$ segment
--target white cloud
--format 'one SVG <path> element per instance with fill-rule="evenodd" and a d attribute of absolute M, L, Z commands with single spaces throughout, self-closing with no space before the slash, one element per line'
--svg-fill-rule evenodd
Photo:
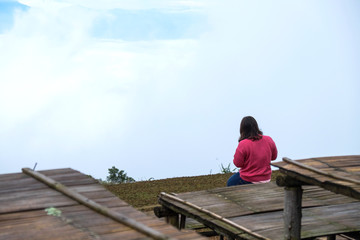
<path fill-rule="evenodd" d="M 132 131 L 139 122 L 137 118 L 145 117 L 153 120 L 153 114 L 158 114 L 158 105 L 167 105 L 172 103 L 163 103 L 164 97 L 177 95 L 173 85 L 180 81 L 176 75 L 191 63 L 191 51 L 197 42 L 189 40 L 141 42 L 130 42 L 93 39 L 88 35 L 94 13 L 81 8 L 67 8 L 50 11 L 45 8 L 32 8 L 27 12 L 17 15 L 14 27 L 11 32 L 0 36 L 1 65 L 0 96 L 0 127 L 1 137 L 0 142 L 3 148 L 8 148 L 0 156 L 4 171 L 15 171 L 21 168 L 26 161 L 34 162 L 39 161 L 38 168 L 52 168 L 69 166 L 80 170 L 85 165 L 90 166 L 89 172 L 99 177 L 98 167 L 94 167 L 101 156 L 86 156 L 93 150 L 111 152 L 101 169 L 104 173 L 111 163 L 105 164 L 119 158 L 116 146 L 105 146 L 112 139 L 117 139 L 119 144 L 132 135 Z M 5 162 L 8 157 L 16 161 Z M 123 146 L 119 146 L 120 151 L 126 151 Z M 151 112 L 152 107 L 156 112 Z"/>
<path fill-rule="evenodd" d="M 100 10 L 118 9 L 137 10 L 156 9 L 169 10 L 199 10 L 205 6 L 205 1 L 178 0 L 174 1 L 152 0 L 134 0 L 130 1 L 124 0 L 104 0 L 100 1 L 92 0 L 85 1 L 77 0 L 67 0 L 63 1 L 49 0 L 21 0 L 18 2 L 32 7 L 36 7 L 50 9 L 57 9 L 70 6 L 80 6 L 91 9 Z"/>
<path fill-rule="evenodd" d="M 360 133 L 357 124 L 359 120 L 359 71 L 356 67 L 360 56 L 357 44 L 360 34 L 356 22 L 357 16 L 351 5 L 331 4 L 307 2 L 290 3 L 286 2 L 266 3 L 239 1 L 220 2 L 166 1 L 106 1 L 68 2 L 61 6 L 59 1 L 26 1 L 32 8 L 24 13 L 18 13 L 14 27 L 9 33 L 0 36 L 0 147 L 0 159 L 3 172 L 15 171 L 38 162 L 38 169 L 71 167 L 103 179 L 111 166 L 116 166 L 137 179 L 142 179 L 204 174 L 218 172 L 218 165 L 230 163 L 236 143 L 239 120 L 245 115 L 254 115 L 266 134 L 273 136 L 279 147 L 280 156 L 303 157 L 318 155 L 355 154 L 359 147 L 357 141 L 351 137 Z M 95 39 L 91 36 L 92 21 L 101 13 L 100 9 L 148 9 L 152 7 L 169 10 L 191 8 L 195 6 L 205 12 L 212 27 L 198 39 L 163 41 L 130 41 Z"/>

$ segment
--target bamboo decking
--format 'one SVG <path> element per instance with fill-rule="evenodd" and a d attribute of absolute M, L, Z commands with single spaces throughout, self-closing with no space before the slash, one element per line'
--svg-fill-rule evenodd
<path fill-rule="evenodd" d="M 0 239 L 8 240 L 19 239 L 34 239 L 38 240 L 47 239 L 106 239 L 204 239 L 195 232 L 185 231 L 180 231 L 164 222 L 136 210 L 109 192 L 93 179 L 72 169 L 61 169 L 35 172 L 38 176 L 30 176 L 33 172 L 26 168 L 23 173 L 8 174 L 0 175 Z M 48 179 L 53 185 L 42 182 Z M 95 205 L 97 209 L 93 210 L 91 205 Z M 39 176 L 45 179 L 39 181 Z"/>
<path fill-rule="evenodd" d="M 287 176 L 277 178 L 277 185 L 285 187 L 284 220 L 285 231 L 284 235 L 285 239 L 300 239 L 301 233 L 301 223 L 302 211 L 301 207 L 302 203 L 302 186 L 307 184 L 319 186 L 335 193 L 342 194 L 355 198 L 359 200 L 360 196 L 359 192 L 360 188 L 360 156 L 338 156 L 334 157 L 327 157 L 306 159 L 294 161 L 288 158 L 283 158 L 283 163 L 274 163 L 273 165 L 279 167 L 281 172 Z M 358 219 L 352 219 L 356 221 Z"/>
<path fill-rule="evenodd" d="M 286 188 L 282 188 L 272 182 L 265 184 L 255 184 L 221 188 L 203 191 L 184 193 L 173 195 L 163 193 L 159 194 L 159 202 L 165 210 L 194 219 L 217 232 L 221 235 L 226 236 L 230 239 L 283 239 L 286 234 L 284 223 L 286 214 L 284 210 Z M 275 163 L 283 168 L 283 172 L 292 176 L 302 176 L 295 179 L 302 183 L 300 203 L 301 233 L 301 238 L 310 238 L 334 235 L 344 233 L 358 233 L 360 229 L 360 204 L 356 194 L 358 187 L 356 182 L 359 178 L 359 156 L 338 157 L 340 162 L 333 160 L 336 158 L 325 158 L 333 161 L 330 163 L 321 163 L 329 169 L 323 168 L 318 172 L 303 168 L 299 170 L 297 165 L 286 163 Z M 326 170 L 331 171 L 333 176 L 325 176 L 321 173 Z M 346 186 L 346 191 L 339 187 L 339 182 Z M 348 163 L 344 163 L 344 159 L 348 159 Z M 313 165 L 314 169 L 320 165 Z M 315 182 L 317 186 L 310 186 Z M 288 236 L 288 239 L 301 239 L 293 238 Z M 305 177 L 310 179 L 307 183 Z M 353 180 L 344 181 L 348 178 Z M 332 188 L 334 182 L 336 187 Z M 324 189 L 334 190 L 332 192 Z"/>
<path fill-rule="evenodd" d="M 283 218 L 284 190 L 272 182 L 266 184 L 234 186 L 202 191 L 176 194 L 175 198 L 165 194 L 159 195 L 159 203 L 163 206 L 173 211 L 196 220 L 221 234 L 234 239 L 283 239 Z M 357 231 L 360 230 L 360 204 L 357 200 L 341 195 L 334 194 L 325 190 L 312 186 L 304 186 L 302 238 L 306 238 L 322 236 L 332 234 Z M 224 218 L 246 229 L 237 228 L 228 223 L 209 214 L 211 212 Z M 249 231 L 260 235 L 263 237 L 257 237 L 249 234 Z M 195 204 L 198 208 L 191 206 Z"/>
<path fill-rule="evenodd" d="M 360 200 L 360 158 L 359 154 L 354 156 L 347 156 L 327 157 L 304 159 L 294 161 L 287 158 L 283 158 L 283 162 L 274 163 L 271 165 L 278 167 L 281 172 L 295 179 L 303 182 L 307 184 L 316 185 L 333 192 L 343 194 Z"/>

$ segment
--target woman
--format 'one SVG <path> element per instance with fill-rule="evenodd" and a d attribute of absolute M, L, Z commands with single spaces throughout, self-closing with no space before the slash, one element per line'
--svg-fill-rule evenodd
<path fill-rule="evenodd" d="M 238 185 L 256 183 L 265 183 L 271 181 L 271 172 L 270 161 L 277 159 L 277 149 L 275 144 L 271 137 L 263 135 L 262 131 L 259 130 L 256 120 L 252 116 L 247 116 L 242 119 L 240 126 L 240 134 L 239 143 L 235 153 L 233 162 L 235 166 L 240 168 L 240 171 L 231 176 L 227 182 L 227 186 L 231 186 Z"/>

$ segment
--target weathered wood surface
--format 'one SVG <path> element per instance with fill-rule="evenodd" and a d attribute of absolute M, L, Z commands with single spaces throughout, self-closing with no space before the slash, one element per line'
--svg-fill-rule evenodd
<path fill-rule="evenodd" d="M 301 239 L 301 229 L 302 207 L 302 190 L 301 186 L 292 186 L 290 187 L 285 187 L 284 191 L 285 195 L 284 200 L 284 238 L 285 240 L 290 239 L 288 240 L 295 239 Z"/>
<path fill-rule="evenodd" d="M 202 191 L 176 194 L 176 197 L 182 199 L 186 203 L 173 200 L 165 196 L 159 196 L 159 203 L 163 206 L 188 217 L 194 219 L 224 235 L 236 239 L 259 239 L 225 222 L 214 218 L 205 212 L 210 211 L 260 235 L 265 238 L 276 239 L 283 239 L 284 235 L 283 209 L 284 207 L 284 188 L 277 187 L 275 183 L 271 182 L 266 184 L 248 185 L 221 188 Z M 355 199 L 333 193 L 315 186 L 303 186 L 302 212 L 303 218 L 301 237 L 315 237 L 335 233 L 349 232 L 360 230 L 360 203 Z M 202 211 L 193 207 L 189 206 L 186 202 L 193 204 L 207 211 Z M 331 210 L 336 211 L 332 214 Z M 334 219 L 334 214 L 337 215 Z"/>
<path fill-rule="evenodd" d="M 44 183 L 50 187 L 56 190 L 62 194 L 74 200 L 92 210 L 96 212 L 112 219 L 126 226 L 131 228 L 136 231 L 156 240 L 166 240 L 170 238 L 162 233 L 151 228 L 146 225 L 131 218 L 121 213 L 114 211 L 109 208 L 90 199 L 81 194 L 76 191 L 72 190 L 59 182 L 52 179 L 41 173 L 32 170 L 28 168 L 22 168 L 23 172 L 28 175 Z"/>
<path fill-rule="evenodd" d="M 302 209 L 302 215 L 301 238 L 308 238 L 349 232 L 360 231 L 360 202 L 357 201 L 352 203 L 321 206 Z M 245 216 L 234 218 L 229 219 L 248 228 L 272 239 L 284 239 L 283 216 L 283 211 L 276 211 L 274 212 L 270 212 Z"/>
<path fill-rule="evenodd" d="M 272 163 L 272 165 L 278 167 L 282 173 L 295 179 L 312 185 L 316 185 L 333 192 L 343 194 L 360 200 L 360 155 L 354 155 L 352 156 L 343 156 L 327 157 L 303 159 L 294 161 L 284 158 L 284 162 L 278 162 Z"/>
<path fill-rule="evenodd" d="M 40 239 L 149 239 L 153 238 L 127 225 L 122 224 L 91 209 L 68 197 L 33 178 L 22 173 L 0 175 L 0 239 Z M 111 210 L 150 228 L 165 235 L 170 239 L 204 239 L 194 232 L 186 231 L 180 231 L 160 220 L 138 211 L 108 191 L 93 179 L 85 175 L 71 169 L 57 169 L 59 170 L 41 171 L 41 173 L 55 180 L 60 182 L 68 188 L 74 190 L 92 201 L 102 205 Z M 60 216 L 48 215 L 45 209 L 53 207 L 61 211 Z"/>

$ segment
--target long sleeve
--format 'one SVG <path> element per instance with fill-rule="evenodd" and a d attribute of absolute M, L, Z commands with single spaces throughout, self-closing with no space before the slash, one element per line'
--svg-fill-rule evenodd
<path fill-rule="evenodd" d="M 238 146 L 235 152 L 233 162 L 235 166 L 239 168 L 243 167 L 245 162 L 246 156 L 246 154 L 244 150 L 243 144 L 240 141 L 238 145 Z"/>
<path fill-rule="evenodd" d="M 269 142 L 271 149 L 271 161 L 276 160 L 278 152 L 277 149 L 275 142 L 272 140 L 273 139 L 269 137 Z"/>

